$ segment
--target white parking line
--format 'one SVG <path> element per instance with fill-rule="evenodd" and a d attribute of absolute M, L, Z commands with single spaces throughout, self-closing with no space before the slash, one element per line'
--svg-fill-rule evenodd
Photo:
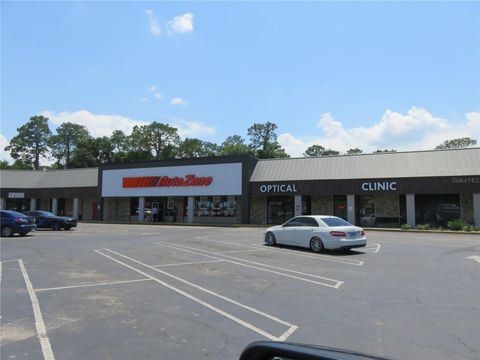
<path fill-rule="evenodd" d="M 354 249 L 354 250 L 362 252 L 363 249 L 364 251 L 363 252 L 375 253 L 379 253 L 380 249 L 381 249 L 381 245 L 377 243 L 368 245 L 364 248 L 358 248 Z"/>
<path fill-rule="evenodd" d="M 99 286 L 114 285 L 131 283 L 147 281 L 151 281 L 151 279 L 147 279 L 143 278 L 145 279 L 139 279 L 123 281 L 111 282 L 100 283 L 96 283 L 77 285 L 69 286 L 57 287 L 45 288 L 35 289 L 36 292 L 50 291 L 55 290 L 60 290 L 77 288 L 81 288 Z"/>
<path fill-rule="evenodd" d="M 209 261 L 203 261 L 193 262 L 175 263 L 168 264 L 154 265 L 151 266 L 155 267 L 167 267 L 183 265 L 189 265 L 204 264 L 211 263 L 222 262 L 226 260 L 211 260 Z"/>
<path fill-rule="evenodd" d="M 270 247 L 266 249 L 265 245 L 260 245 L 257 243 L 249 245 L 238 244 L 236 243 L 217 240 L 207 238 L 203 236 L 198 236 L 195 238 L 202 240 L 231 245 L 243 247 L 253 249 L 253 248 L 262 249 L 274 252 L 284 253 L 290 255 L 309 258 L 323 260 L 327 261 L 340 263 L 357 266 L 362 266 L 365 262 L 361 261 L 349 259 L 340 259 L 318 254 L 301 254 L 297 252 L 290 250 L 274 248 Z"/>
<path fill-rule="evenodd" d="M 156 242 L 155 245 L 167 247 L 177 250 L 179 250 L 219 260 L 222 259 L 230 263 L 262 271 L 273 273 L 282 276 L 291 278 L 332 288 L 338 289 L 344 282 L 328 278 L 306 273 L 288 269 L 265 264 L 225 255 L 220 255 L 214 256 L 215 253 L 191 247 L 186 248 L 176 244 L 175 246 L 163 243 Z M 288 272 L 327 281 L 332 283 L 327 283 L 284 273 Z M 276 270 L 277 271 L 268 269 L 266 267 Z M 284 271 L 283 273 L 277 270 L 279 270 Z M 255 265 L 248 265 L 253 264 Z"/>
<path fill-rule="evenodd" d="M 176 292 L 181 295 L 186 297 L 235 322 L 273 341 L 282 341 L 287 339 L 289 335 L 293 333 L 298 327 L 275 317 L 226 297 L 192 283 L 173 275 L 158 269 L 127 256 L 109 249 L 96 249 L 94 251 L 103 256 L 145 276 L 162 285 Z M 165 275 L 175 279 L 190 286 L 238 306 L 274 321 L 284 325 L 288 327 L 288 330 L 278 337 L 267 332 L 235 316 L 193 296 L 188 293 L 173 286 L 153 276 L 148 274 L 109 255 L 102 252 L 102 250 L 112 253 Z"/>
<path fill-rule="evenodd" d="M 480 263 L 480 256 L 477 256 L 476 255 L 472 256 L 466 257 L 466 259 L 471 259 Z"/>
<path fill-rule="evenodd" d="M 22 259 L 19 259 L 18 262 L 21 271 L 31 300 L 35 319 L 35 323 L 37 332 L 40 342 L 42 350 L 43 355 L 45 360 L 54 360 L 54 357 L 49 338 L 48 337 L 42 314 L 40 308 L 37 296 L 30 280 Z"/>
<path fill-rule="evenodd" d="M 253 249 L 237 250 L 233 250 L 225 251 L 215 252 L 215 254 L 235 253 L 250 252 L 254 252 L 265 251 L 269 249 L 263 248 L 259 248 L 257 249 Z"/>
<path fill-rule="evenodd" d="M 10 260 L 6 260 L 0 261 L 2 263 L 15 262 L 19 263 L 18 262 L 19 259 L 8 259 Z"/>

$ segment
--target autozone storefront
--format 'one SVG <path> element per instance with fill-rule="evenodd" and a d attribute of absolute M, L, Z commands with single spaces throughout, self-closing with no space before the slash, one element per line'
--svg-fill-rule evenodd
<path fill-rule="evenodd" d="M 294 216 L 312 214 L 336 215 L 362 227 L 398 227 L 404 224 L 427 224 L 446 227 L 449 220 L 460 219 L 468 224 L 478 223 L 480 199 L 480 176 L 457 176 L 453 177 L 393 178 L 378 178 L 270 182 L 251 182 L 251 223 L 272 224 L 280 224 Z"/>
<path fill-rule="evenodd" d="M 184 159 L 169 161 L 156 161 L 139 164 L 128 164 L 121 166 L 111 166 L 99 168 L 99 181 L 102 201 L 103 219 L 109 221 L 145 221 L 224 224 L 249 223 L 249 208 L 248 204 L 249 190 L 248 181 L 257 160 L 249 155 L 224 157 L 192 159 Z"/>

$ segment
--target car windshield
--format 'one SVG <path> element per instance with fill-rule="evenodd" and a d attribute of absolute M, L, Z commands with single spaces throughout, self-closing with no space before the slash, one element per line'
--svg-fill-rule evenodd
<path fill-rule="evenodd" d="M 331 218 L 323 218 L 321 219 L 327 226 L 332 227 L 333 227 L 352 226 L 353 225 L 341 218 L 333 217 L 329 217 Z"/>

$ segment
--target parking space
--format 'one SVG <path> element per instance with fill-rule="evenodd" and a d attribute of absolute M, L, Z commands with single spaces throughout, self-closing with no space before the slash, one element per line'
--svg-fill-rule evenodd
<path fill-rule="evenodd" d="M 176 358 L 235 359 L 249 342 L 263 340 L 302 342 L 349 349 L 392 358 L 429 359 L 478 359 L 480 338 L 480 264 L 467 257 L 480 255 L 480 236 L 474 236 L 373 232 L 368 232 L 369 246 L 352 251 L 315 254 L 307 250 L 289 247 L 270 247 L 263 245 L 261 228 L 174 227 L 138 225 L 79 224 L 77 230 L 66 232 L 37 231 L 32 236 L 3 239 L 0 270 L 2 331 L 1 359 L 131 359 Z"/>

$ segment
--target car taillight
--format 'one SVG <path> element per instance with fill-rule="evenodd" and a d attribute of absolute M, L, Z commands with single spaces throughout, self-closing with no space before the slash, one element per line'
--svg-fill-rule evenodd
<path fill-rule="evenodd" d="M 361 231 L 361 235 L 364 236 L 365 234 L 365 230 L 362 229 Z"/>
<path fill-rule="evenodd" d="M 346 237 L 346 233 L 341 231 L 332 231 L 331 230 L 330 235 L 340 237 Z"/>
<path fill-rule="evenodd" d="M 15 223 L 19 224 L 22 223 L 27 223 L 27 220 L 23 218 L 16 218 L 15 221 Z"/>

